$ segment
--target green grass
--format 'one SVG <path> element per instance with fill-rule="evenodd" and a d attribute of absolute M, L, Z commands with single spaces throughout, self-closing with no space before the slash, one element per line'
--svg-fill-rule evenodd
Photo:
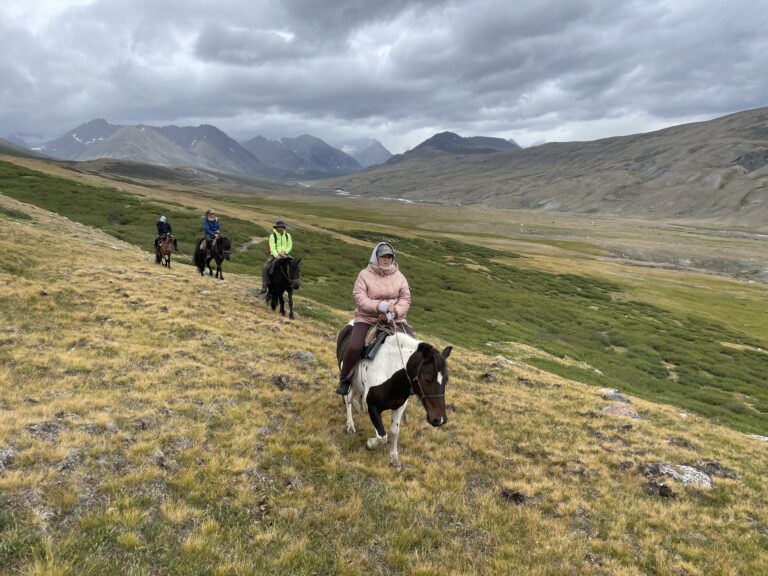
<path fill-rule="evenodd" d="M 8 163 L 0 162 L 0 193 L 24 202 L 31 203 L 85 224 L 99 228 L 120 239 L 152 251 L 156 231 L 155 224 L 161 214 L 166 215 L 171 223 L 184 260 L 188 261 L 196 240 L 202 237 L 202 214 L 195 210 L 173 203 L 159 203 L 115 188 L 91 186 L 63 178 L 54 177 Z M 263 227 L 238 218 L 222 217 L 222 231 L 233 240 L 234 247 L 247 242 L 253 237 L 266 235 L 267 231 Z M 234 270 L 246 271 L 236 264 Z"/>
<path fill-rule="evenodd" d="M 392 225 L 386 234 L 362 228 L 359 222 L 375 222 L 378 217 L 358 208 L 313 207 L 313 215 L 331 214 L 341 222 L 333 231 L 367 242 L 365 246 L 345 242 L 321 231 L 303 229 L 300 222 L 308 210 L 306 202 L 237 199 L 231 202 L 278 210 L 293 222 L 294 256 L 302 258 L 303 287 L 299 294 L 351 314 L 354 305 L 350 291 L 358 271 L 366 265 L 374 242 L 387 239 L 397 248 L 399 265 L 410 282 L 414 301 L 408 318 L 418 332 L 481 351 L 498 353 L 487 345 L 495 342 L 504 354 L 506 342 L 518 342 L 533 346 L 567 362 L 538 357 L 528 361 L 560 375 L 601 386 L 613 387 L 651 400 L 672 403 L 743 431 L 764 433 L 768 407 L 768 390 L 764 385 L 767 356 L 757 351 L 725 348 L 720 341 L 767 349 L 768 341 L 749 330 L 738 330 L 735 323 L 721 322 L 685 306 L 667 307 L 638 302 L 626 297 L 627 287 L 583 274 L 556 274 L 499 263 L 519 255 L 423 234 L 415 239 L 409 226 L 407 236 Z M 184 250 L 199 233 L 200 214 L 185 207 L 147 200 L 110 188 L 91 187 L 6 164 L 0 164 L 0 192 L 20 200 L 30 202 L 93 226 L 135 244 L 151 247 L 155 221 L 160 213 L 168 214 Z M 263 241 L 233 255 L 232 261 L 225 264 L 225 270 L 257 275 L 266 252 Z M 257 225 L 238 218 L 223 217 L 223 227 L 236 246 L 267 232 Z M 336 316 L 323 309 L 303 305 L 299 309 L 310 316 L 332 322 Z M 568 359 L 589 365 L 581 369 Z"/>

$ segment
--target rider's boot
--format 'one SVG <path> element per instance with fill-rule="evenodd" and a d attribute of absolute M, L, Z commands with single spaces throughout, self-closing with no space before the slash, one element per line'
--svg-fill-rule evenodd
<path fill-rule="evenodd" d="M 348 394 L 351 386 L 351 382 L 349 378 L 341 377 L 337 388 L 335 393 L 343 396 Z"/>

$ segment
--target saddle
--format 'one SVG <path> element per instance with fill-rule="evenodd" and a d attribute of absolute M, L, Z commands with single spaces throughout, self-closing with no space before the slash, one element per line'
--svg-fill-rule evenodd
<path fill-rule="evenodd" d="M 376 354 L 384 342 L 387 336 L 394 334 L 394 329 L 388 325 L 376 324 L 371 327 L 368 332 L 365 339 L 365 345 L 362 352 L 362 358 L 364 359 L 373 360 Z"/>

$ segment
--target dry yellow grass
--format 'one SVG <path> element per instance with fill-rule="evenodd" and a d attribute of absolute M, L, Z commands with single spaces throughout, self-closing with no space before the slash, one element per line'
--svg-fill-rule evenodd
<path fill-rule="evenodd" d="M 346 435 L 341 401 L 334 395 L 336 327 L 301 319 L 290 323 L 266 309 L 256 293 L 254 278 L 228 274 L 225 282 L 197 276 L 192 267 L 159 268 L 147 254 L 94 230 L 0 196 L 0 204 L 31 214 L 31 221 L 3 217 L 0 357 L 0 450 L 13 450 L 0 474 L 0 560 L 4 574 L 618 574 L 768 574 L 767 444 L 667 406 L 631 399 L 643 419 L 632 421 L 603 415 L 605 402 L 593 388 L 530 367 L 459 349 L 451 357 L 449 424 L 438 430 L 427 426 L 420 407 L 412 404 L 401 437 L 402 473 L 391 470 L 385 452 L 366 452 L 363 441 L 372 430 L 366 416 L 357 416 L 359 435 Z M 641 465 L 656 462 L 679 464 L 711 460 L 739 477 L 715 477 L 712 491 L 667 481 L 678 496 L 672 500 L 648 495 Z M 296 351 L 312 351 L 318 362 L 303 364 L 289 358 Z"/>

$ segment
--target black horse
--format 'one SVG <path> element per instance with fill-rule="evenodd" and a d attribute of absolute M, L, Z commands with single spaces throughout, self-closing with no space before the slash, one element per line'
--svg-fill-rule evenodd
<path fill-rule="evenodd" d="M 193 260 L 201 275 L 203 275 L 207 266 L 210 276 L 214 275 L 210 264 L 212 259 L 216 261 L 216 277 L 223 280 L 223 275 L 222 266 L 223 260 L 230 260 L 231 248 L 231 240 L 225 236 L 220 236 L 212 245 L 209 256 L 206 256 L 205 249 L 199 248 L 204 245 L 204 239 L 199 239 L 196 244 Z"/>
<path fill-rule="evenodd" d="M 294 320 L 293 303 L 293 290 L 298 290 L 300 287 L 300 265 L 301 259 L 294 259 L 290 256 L 277 259 L 272 265 L 268 273 L 268 291 L 265 298 L 267 302 L 271 305 L 272 310 L 276 310 L 278 300 L 280 304 L 280 312 L 284 317 L 285 313 L 285 307 L 284 292 L 288 291 L 289 313 L 289 318 Z"/>

